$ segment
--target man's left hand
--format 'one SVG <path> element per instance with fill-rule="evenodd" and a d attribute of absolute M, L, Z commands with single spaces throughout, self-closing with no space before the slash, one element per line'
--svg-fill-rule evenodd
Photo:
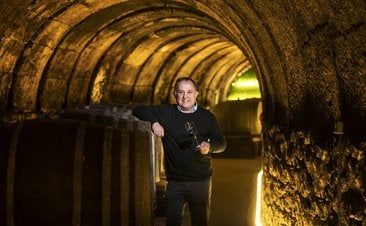
<path fill-rule="evenodd" d="M 200 144 L 199 148 L 200 146 L 200 153 L 203 155 L 207 155 L 209 153 L 210 149 L 210 143 L 205 141 L 204 141 Z"/>

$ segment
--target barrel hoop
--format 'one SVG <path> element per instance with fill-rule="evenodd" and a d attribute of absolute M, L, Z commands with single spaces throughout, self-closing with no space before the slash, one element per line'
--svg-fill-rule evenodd
<path fill-rule="evenodd" d="M 103 176 L 102 182 L 103 180 L 102 189 L 102 226 L 108 226 L 110 225 L 111 213 L 111 178 L 112 152 L 111 154 L 112 148 L 112 144 L 113 128 L 109 127 L 106 127 L 105 136 L 104 134 L 103 156 L 103 167 L 102 178 Z"/>
<path fill-rule="evenodd" d="M 86 128 L 86 124 L 85 122 L 81 122 L 78 128 L 76 141 L 74 153 L 74 162 L 73 185 L 73 206 L 72 225 L 75 226 L 80 226 L 81 224 L 81 214 L 82 192 L 82 176 L 83 164 L 84 156 L 83 158 L 84 143 Z"/>
<path fill-rule="evenodd" d="M 130 182 L 132 175 L 131 176 L 132 171 L 130 167 L 131 164 L 130 159 L 131 158 L 130 153 L 130 132 L 126 129 L 122 131 L 121 136 L 120 159 L 120 190 L 122 191 L 120 201 L 120 217 L 122 225 L 128 225 L 130 221 L 130 215 L 132 211 L 130 211 L 130 206 L 132 198 L 131 197 L 130 187 L 131 183 Z"/>
<path fill-rule="evenodd" d="M 7 225 L 10 226 L 14 226 L 14 181 L 15 177 L 16 159 L 17 146 L 19 138 L 20 131 L 21 131 L 23 127 L 23 123 L 18 123 L 20 124 L 17 124 L 16 128 L 13 134 L 12 134 L 10 150 L 9 151 L 9 159 L 7 173 L 7 191 L 6 189 L 7 195 L 6 201 L 7 215 Z"/>

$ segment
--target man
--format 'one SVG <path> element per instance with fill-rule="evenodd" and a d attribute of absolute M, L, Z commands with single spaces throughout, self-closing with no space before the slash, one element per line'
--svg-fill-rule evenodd
<path fill-rule="evenodd" d="M 224 151 L 226 147 L 226 143 L 214 115 L 207 110 L 197 105 L 196 99 L 198 95 L 198 91 L 195 82 L 191 79 L 187 77 L 182 77 L 177 79 L 174 89 L 174 94 L 177 104 L 164 104 L 152 106 L 140 105 L 133 109 L 133 114 L 138 118 L 142 120 L 151 122 L 153 133 L 157 136 L 161 137 L 164 149 L 164 155 L 165 171 L 168 183 L 165 199 L 165 211 L 168 226 L 180 226 L 183 219 L 185 205 L 188 203 L 191 218 L 192 226 L 204 226 L 208 224 L 211 194 L 211 180 L 212 172 L 210 154 Z"/>

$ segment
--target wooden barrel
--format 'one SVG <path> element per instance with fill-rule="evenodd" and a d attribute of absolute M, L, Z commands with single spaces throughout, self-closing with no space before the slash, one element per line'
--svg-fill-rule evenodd
<path fill-rule="evenodd" d="M 260 117 L 262 112 L 262 107 L 260 99 L 256 98 L 237 101 L 229 101 L 218 104 L 213 110 L 227 142 L 226 152 L 214 154 L 215 158 L 220 156 L 227 157 L 231 156 L 234 157 L 253 157 L 261 155 L 261 121 Z"/>
<path fill-rule="evenodd" d="M 216 105 L 213 111 L 217 118 L 219 124 L 224 134 L 241 134 L 245 133 L 256 134 L 261 134 L 261 123 L 260 116 L 262 112 L 262 107 L 260 99 L 254 98 L 252 99 L 243 100 L 237 101 L 229 101 L 220 103 Z"/>
<path fill-rule="evenodd" d="M 85 107 L 73 110 L 62 111 L 57 117 L 63 119 L 69 119 L 96 123 L 100 124 L 107 125 L 118 128 L 131 127 L 125 123 L 130 123 L 133 121 L 125 119 L 138 119 L 133 116 L 131 109 L 112 106 L 87 106 Z M 151 152 L 151 162 L 153 163 L 152 172 L 152 177 L 151 181 L 154 215 L 162 216 L 162 211 L 164 207 L 162 204 L 165 197 L 166 180 L 164 164 L 164 156 L 162 143 L 160 138 L 156 136 L 152 135 L 151 145 L 152 143 Z M 147 128 L 146 131 L 151 129 Z"/>
<path fill-rule="evenodd" d="M 151 150 L 151 135 L 149 125 L 140 121 L 119 120 L 120 128 L 90 122 L 64 119 L 39 119 L 10 125 L 1 125 L 0 131 L 0 225 L 15 226 L 31 225 L 44 226 L 82 226 L 139 225 L 143 226 L 152 224 L 153 213 L 151 175 L 152 162 L 149 150 Z"/>

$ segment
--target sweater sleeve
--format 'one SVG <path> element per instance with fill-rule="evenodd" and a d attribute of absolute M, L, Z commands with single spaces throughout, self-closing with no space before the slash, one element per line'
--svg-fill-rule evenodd
<path fill-rule="evenodd" d="M 220 129 L 217 121 L 215 117 L 214 116 L 211 126 L 211 135 L 210 142 L 211 148 L 210 152 L 215 153 L 220 153 L 226 150 L 226 141 Z"/>
<path fill-rule="evenodd" d="M 138 105 L 140 106 L 136 106 L 132 111 L 133 115 L 137 117 L 139 119 L 144 121 L 148 121 L 152 124 L 158 121 L 158 114 L 157 116 L 158 107 L 156 106 L 142 105 Z"/>

